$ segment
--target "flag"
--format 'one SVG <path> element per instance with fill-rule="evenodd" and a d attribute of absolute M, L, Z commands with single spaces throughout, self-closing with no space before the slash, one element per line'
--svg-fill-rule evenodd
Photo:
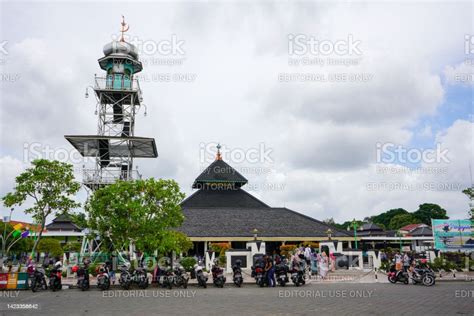
<path fill-rule="evenodd" d="M 25 230 L 27 231 L 23 231 L 21 234 L 21 238 L 26 238 L 29 234 L 29 230 Z"/>
<path fill-rule="evenodd" d="M 19 223 L 13 226 L 14 231 L 15 230 L 20 230 L 23 226 L 23 224 Z"/>
<path fill-rule="evenodd" d="M 21 231 L 17 230 L 16 229 L 13 233 L 13 237 L 15 238 L 21 235 Z"/>

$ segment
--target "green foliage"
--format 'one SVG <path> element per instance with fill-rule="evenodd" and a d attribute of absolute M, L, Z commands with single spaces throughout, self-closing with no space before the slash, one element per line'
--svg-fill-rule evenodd
<path fill-rule="evenodd" d="M 173 251 L 177 253 L 184 253 L 193 247 L 192 241 L 184 234 L 180 232 L 172 230 L 168 230 L 163 232 L 163 236 L 156 250 L 161 254 L 165 254 Z"/>
<path fill-rule="evenodd" d="M 87 220 L 85 214 L 81 212 L 82 213 L 71 213 L 70 216 L 73 223 L 82 229 L 87 228 Z"/>
<path fill-rule="evenodd" d="M 190 272 L 193 268 L 197 261 L 196 260 L 194 257 L 183 257 L 180 261 L 181 264 L 187 272 Z"/>
<path fill-rule="evenodd" d="M 97 269 L 99 265 L 94 263 L 92 263 L 91 265 L 90 263 L 88 270 L 89 270 L 89 274 L 95 277 L 96 275 L 97 277 Z"/>
<path fill-rule="evenodd" d="M 77 242 L 67 242 L 63 247 L 64 252 L 80 252 L 81 248 L 81 244 Z"/>
<path fill-rule="evenodd" d="M 387 260 L 388 261 L 382 261 L 379 269 L 380 270 L 387 272 L 390 268 L 391 264 L 391 262 Z"/>
<path fill-rule="evenodd" d="M 3 202 L 6 207 L 11 207 L 15 205 L 22 205 L 27 199 L 32 201 L 32 206 L 24 210 L 25 213 L 32 215 L 36 222 L 41 224 L 41 230 L 33 247 L 33 252 L 38 245 L 48 216 L 58 213 L 66 213 L 70 210 L 81 205 L 70 198 L 77 193 L 80 188 L 80 184 L 74 180 L 73 167 L 69 164 L 56 161 L 51 161 L 44 159 L 37 159 L 32 162 L 32 167 L 28 168 L 16 178 L 16 185 L 13 192 L 11 192 L 2 198 Z"/>
<path fill-rule="evenodd" d="M 474 189 L 472 186 L 471 188 L 467 188 L 462 191 L 462 193 L 466 195 L 470 200 L 474 200 Z M 471 220 L 474 220 L 474 204 L 472 204 L 468 213 Z"/>
<path fill-rule="evenodd" d="M 51 238 L 43 238 L 38 244 L 37 248 L 39 252 L 48 253 L 50 257 L 53 257 L 62 256 L 64 252 L 60 244 L 59 240 Z"/>
<path fill-rule="evenodd" d="M 178 184 L 173 180 L 164 180 L 146 179 L 148 180 L 120 181 L 95 191 L 84 207 L 88 214 L 88 226 L 92 231 L 96 231 L 102 240 L 109 239 L 117 250 L 127 248 L 133 242 L 137 250 L 150 253 L 157 249 L 162 253 L 173 251 L 183 251 L 190 243 L 186 236 L 173 230 L 180 226 L 184 219 L 180 204 L 185 195 L 180 190 Z"/>
<path fill-rule="evenodd" d="M 408 213 L 409 214 L 400 214 L 393 217 L 390 222 L 389 227 L 389 228 L 393 230 L 397 230 L 404 226 L 411 224 L 417 224 L 421 222 L 421 221 L 412 214 Z"/>
<path fill-rule="evenodd" d="M 441 208 L 440 206 L 436 204 L 425 203 L 420 205 L 418 210 L 412 214 L 420 221 L 420 222 L 425 224 L 431 226 L 431 219 L 449 219 L 449 218 L 445 209 Z"/>
<path fill-rule="evenodd" d="M 347 230 L 348 226 L 349 228 L 349 230 L 353 232 L 354 227 L 353 226 L 353 220 L 349 220 L 351 221 L 345 221 L 345 222 L 341 224 L 338 224 L 332 225 L 342 230 Z M 357 228 L 360 228 L 364 223 L 364 221 L 359 220 L 355 220 Z"/>
<path fill-rule="evenodd" d="M 373 216 L 370 218 L 373 224 L 382 225 L 385 227 L 390 227 L 390 222 L 392 218 L 398 215 L 405 214 L 409 214 L 407 213 L 409 212 L 402 208 L 398 208 L 396 209 L 392 209 L 375 216 Z"/>

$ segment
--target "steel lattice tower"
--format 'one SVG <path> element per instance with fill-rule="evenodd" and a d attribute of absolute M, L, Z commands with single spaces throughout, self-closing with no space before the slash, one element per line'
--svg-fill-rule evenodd
<path fill-rule="evenodd" d="M 136 115 L 142 106 L 142 94 L 137 77 L 134 79 L 135 74 L 141 71 L 143 67 L 139 60 L 137 48 L 124 40 L 123 33 L 128 30 L 128 26 L 122 20 L 122 36 L 120 41 L 113 41 L 103 47 L 104 56 L 97 61 L 102 69 L 106 73 L 102 76 L 96 76 L 93 88 L 97 100 L 96 111 L 98 118 L 98 124 L 97 135 L 66 135 L 65 138 L 80 152 L 83 157 L 94 157 L 96 162 L 94 169 L 84 167 L 83 174 L 83 184 L 91 190 L 95 190 L 105 185 L 111 184 L 118 180 L 131 180 L 141 178 L 133 163 L 134 158 L 154 158 L 158 157 L 154 138 L 137 137 L 134 132 L 136 121 Z"/>

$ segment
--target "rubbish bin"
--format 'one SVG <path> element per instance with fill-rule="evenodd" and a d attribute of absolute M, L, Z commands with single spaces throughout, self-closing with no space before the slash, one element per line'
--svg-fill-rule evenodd
<path fill-rule="evenodd" d="M 27 289 L 28 287 L 27 280 L 28 282 L 28 273 L 23 272 L 19 272 L 21 273 L 18 273 L 17 285 L 17 289 Z"/>
<path fill-rule="evenodd" d="M 7 287 L 8 277 L 8 273 L 0 273 L 0 289 L 5 289 Z"/>
<path fill-rule="evenodd" d="M 16 289 L 17 285 L 18 273 L 14 272 L 12 273 L 8 273 L 7 287 L 5 288 L 10 289 Z"/>

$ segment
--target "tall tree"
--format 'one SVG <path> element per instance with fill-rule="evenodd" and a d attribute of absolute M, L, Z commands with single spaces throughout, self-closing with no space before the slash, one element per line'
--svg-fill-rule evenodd
<path fill-rule="evenodd" d="M 85 208 L 88 214 L 88 226 L 92 231 L 96 231 L 102 240 L 109 239 L 117 250 L 127 249 L 131 243 L 135 245 L 136 249 L 142 252 L 158 250 L 163 252 L 178 251 L 182 248 L 184 235 L 178 234 L 173 230 L 180 226 L 184 219 L 180 204 L 185 195 L 180 190 L 178 184 L 172 180 L 163 180 L 147 179 L 149 180 L 120 181 L 95 191 L 87 202 Z"/>
<path fill-rule="evenodd" d="M 47 218 L 51 215 L 66 213 L 73 208 L 81 206 L 71 198 L 77 193 L 80 188 L 80 184 L 74 180 L 73 169 L 72 165 L 57 161 L 52 161 L 44 159 L 39 159 L 32 162 L 32 167 L 28 168 L 16 178 L 16 185 L 13 192 L 11 192 L 2 198 L 3 202 L 6 207 L 17 205 L 21 206 L 26 200 L 32 200 L 33 206 L 26 209 L 24 213 L 31 214 L 34 219 L 41 227 L 32 249 L 35 252 L 43 232 Z"/>
<path fill-rule="evenodd" d="M 471 220 L 474 220 L 474 203 L 472 203 L 474 200 L 474 189 L 473 187 L 463 190 L 462 193 L 463 193 L 469 198 L 470 202 L 470 209 L 468 213 L 469 216 Z"/>
<path fill-rule="evenodd" d="M 394 217 L 401 214 L 408 214 L 409 212 L 402 208 L 398 208 L 396 209 L 392 209 L 375 216 L 371 217 L 372 223 L 380 225 L 383 225 L 383 227 L 390 227 L 390 223 L 393 217 Z"/>
<path fill-rule="evenodd" d="M 408 213 L 406 214 L 399 214 L 393 217 L 390 222 L 389 227 L 389 228 L 393 230 L 397 230 L 403 227 L 404 226 L 411 224 L 418 224 L 422 222 L 412 214 Z"/>
<path fill-rule="evenodd" d="M 423 223 L 427 225 L 431 225 L 431 219 L 450 219 L 447 215 L 447 211 L 438 205 L 429 203 L 420 204 L 418 210 L 413 213 L 413 215 Z"/>

